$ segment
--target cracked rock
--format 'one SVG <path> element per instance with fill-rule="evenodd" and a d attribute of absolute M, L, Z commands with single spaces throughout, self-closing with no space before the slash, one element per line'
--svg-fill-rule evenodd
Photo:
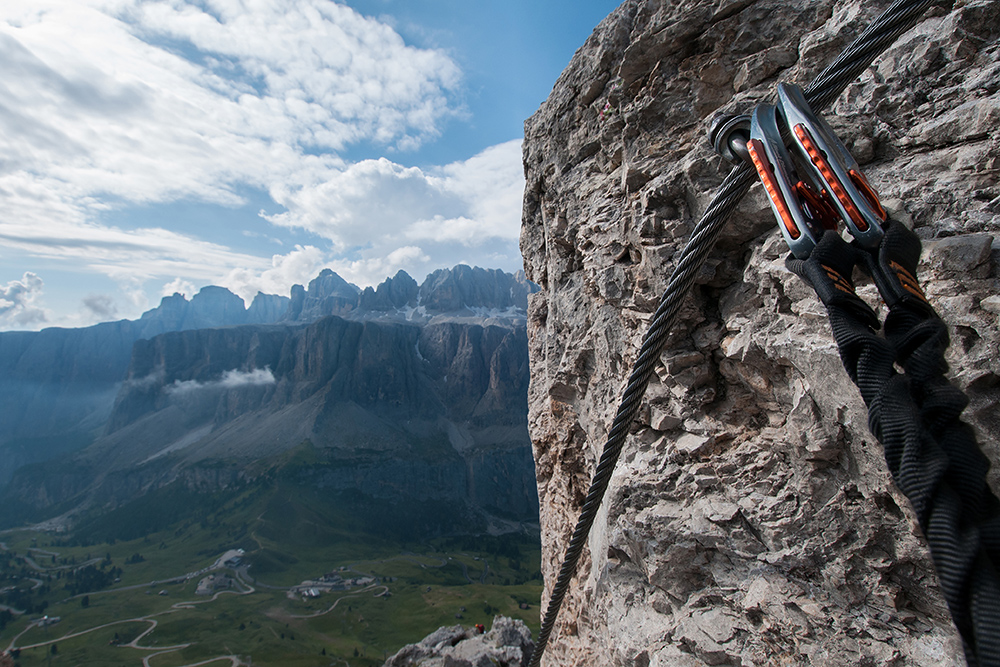
<path fill-rule="evenodd" d="M 784 264 L 785 248 L 761 188 L 755 186 L 731 216 L 670 333 L 637 429 L 630 435 L 546 652 L 546 665 L 756 666 L 787 665 L 959 667 L 965 660 L 926 547 L 906 500 L 892 485 L 880 446 L 868 432 L 865 406 L 842 366 L 821 302 Z M 890 0 L 626 0 L 587 38 L 525 129 L 523 151 L 526 179 L 520 244 L 528 277 L 542 287 L 529 308 L 529 418 L 541 504 L 543 567 L 548 597 L 642 336 L 690 232 L 730 168 L 709 147 L 705 132 L 715 115 L 745 110 L 773 95 L 777 80 L 808 84 Z M 992 243 L 1000 234 L 1000 114 L 1000 2 L 960 0 L 936 5 L 834 101 L 825 115 L 854 151 L 885 202 L 926 243 L 918 277 L 929 299 L 951 326 L 951 375 L 970 397 L 965 417 L 976 429 L 997 483 L 1000 385 L 1000 252 Z M 873 285 L 858 273 L 859 294 L 884 313 Z M 585 349 L 594 351 L 586 365 L 564 364 Z"/>

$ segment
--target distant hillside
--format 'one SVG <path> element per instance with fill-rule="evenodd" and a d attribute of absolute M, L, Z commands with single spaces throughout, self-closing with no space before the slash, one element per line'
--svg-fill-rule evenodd
<path fill-rule="evenodd" d="M 532 285 L 520 277 L 496 271 L 458 267 L 432 274 L 420 287 L 403 271 L 374 289 L 360 290 L 326 270 L 305 288 L 296 287 L 277 323 L 181 329 L 133 341 L 126 370 L 52 377 L 55 389 L 104 383 L 102 411 L 92 410 L 90 422 L 67 424 L 88 434 L 73 444 L 85 446 L 74 455 L 63 449 L 56 462 L 28 466 L 15 473 L 4 495 L 9 507 L 21 508 L 20 518 L 36 518 L 75 507 L 112 508 L 179 479 L 194 487 L 219 488 L 257 474 L 253 463 L 307 442 L 318 451 L 317 467 L 300 473 L 321 487 L 357 491 L 371 497 L 450 500 L 462 507 L 520 519 L 537 517 L 537 500 L 526 418 L 528 371 L 524 312 Z M 112 323 L 128 333 L 161 321 L 180 328 L 191 322 L 249 319 L 254 307 L 240 312 L 225 289 L 208 287 L 190 302 L 175 294 L 137 322 Z M 79 340 L 101 340 L 96 326 L 81 331 L 60 330 L 81 361 L 89 359 Z M 190 312 L 206 293 L 220 308 Z M 274 300 L 256 311 L 258 320 L 275 317 Z M 125 335 L 113 352 L 120 355 Z"/>
<path fill-rule="evenodd" d="M 0 487 L 7 483 L 14 471 L 26 464 L 50 459 L 86 445 L 102 430 L 127 371 L 133 345 L 137 340 L 150 338 L 165 332 L 278 321 L 287 311 L 289 298 L 259 293 L 248 310 L 240 298 L 222 287 L 206 287 L 189 301 L 179 294 L 163 298 L 159 307 L 144 313 L 140 319 L 109 322 L 78 329 L 51 328 L 36 332 L 0 332 Z"/>

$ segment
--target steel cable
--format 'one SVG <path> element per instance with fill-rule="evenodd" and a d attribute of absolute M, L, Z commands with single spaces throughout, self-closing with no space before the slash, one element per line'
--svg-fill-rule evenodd
<path fill-rule="evenodd" d="M 726 220 L 755 181 L 755 172 L 746 163 L 732 169 L 694 230 L 682 253 L 644 338 L 617 411 L 552 592 L 530 662 L 530 667 L 539 666 L 564 598 L 577 567 L 580 556 L 620 455 L 629 427 L 637 413 L 662 348 L 675 322 L 678 310 L 717 239 Z M 913 25 L 932 0 L 896 0 L 817 77 L 803 92 L 815 111 L 826 107 L 900 35 Z"/>

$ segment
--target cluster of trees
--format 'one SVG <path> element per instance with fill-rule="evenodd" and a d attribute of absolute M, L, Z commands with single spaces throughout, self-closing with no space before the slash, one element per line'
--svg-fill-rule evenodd
<path fill-rule="evenodd" d="M 0 600 L 4 605 L 24 612 L 28 614 L 41 614 L 48 608 L 48 602 L 44 600 L 36 601 L 36 594 L 39 596 L 43 595 L 50 590 L 48 586 L 44 585 L 33 590 L 17 587 L 12 588 L 0 596 Z M 0 631 L 4 626 L 0 624 Z"/>
<path fill-rule="evenodd" d="M 73 596 L 88 592 L 101 590 L 110 586 L 122 573 L 122 569 L 118 567 L 107 568 L 105 564 L 109 562 L 105 560 L 100 563 L 100 567 L 89 565 L 74 571 L 67 571 L 65 589 Z"/>

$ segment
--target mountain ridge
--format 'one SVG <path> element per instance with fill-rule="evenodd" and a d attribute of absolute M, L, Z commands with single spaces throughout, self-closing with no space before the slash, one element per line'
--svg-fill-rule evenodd
<path fill-rule="evenodd" d="M 486 279 L 494 293 L 500 284 L 507 290 L 507 299 L 494 301 L 517 304 L 502 311 L 490 306 L 477 308 L 469 299 L 438 299 L 442 303 L 455 304 L 461 308 L 453 312 L 423 306 L 412 288 L 417 283 L 402 270 L 373 289 L 360 290 L 327 269 L 306 287 L 296 286 L 292 298 L 258 293 L 249 307 L 236 295 L 224 288 L 209 285 L 189 300 L 179 294 L 164 297 L 156 308 L 147 311 L 138 319 L 104 323 L 81 329 L 50 328 L 37 332 L 0 332 L 0 423 L 0 489 L 21 466 L 49 460 L 84 447 L 102 434 L 102 425 L 113 417 L 113 410 L 127 373 L 135 344 L 166 333 L 249 326 L 297 327 L 334 314 L 360 320 L 407 322 L 421 325 L 436 321 L 495 322 L 523 322 L 528 292 L 534 288 L 523 277 L 493 270 L 458 267 L 435 272 L 436 280 L 457 273 L 451 282 L 462 286 L 466 295 L 485 291 L 464 283 Z M 433 299 L 436 290 L 429 288 L 425 292 Z"/>

